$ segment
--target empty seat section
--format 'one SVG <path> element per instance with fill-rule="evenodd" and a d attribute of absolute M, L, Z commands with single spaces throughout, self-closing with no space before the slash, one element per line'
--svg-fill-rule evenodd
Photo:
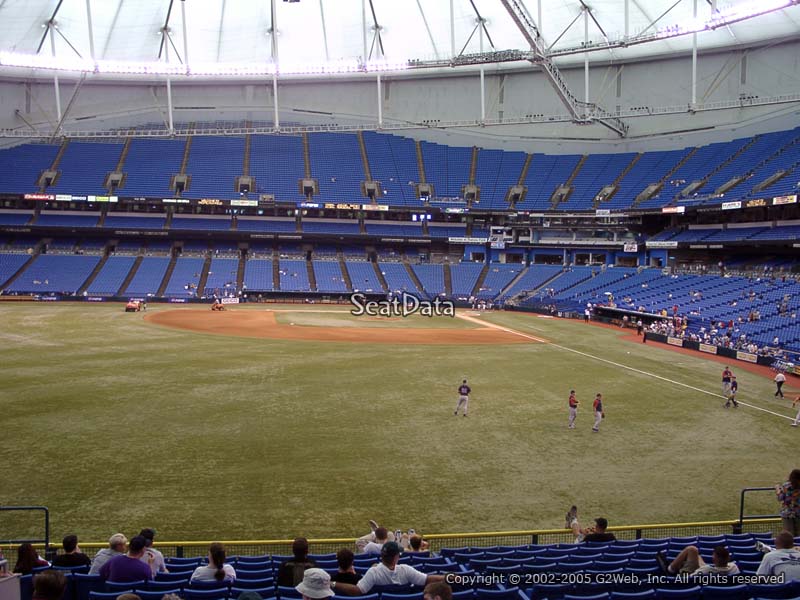
<path fill-rule="evenodd" d="M 524 269 L 524 265 L 516 265 L 498 264 L 497 263 L 489 265 L 486 277 L 477 293 L 477 297 L 482 298 L 494 298 Z"/>
<path fill-rule="evenodd" d="M 140 296 L 155 295 L 157 292 L 163 279 L 170 261 L 170 257 L 144 257 L 136 273 L 123 293 L 129 296 Z"/>
<path fill-rule="evenodd" d="M 585 161 L 572 183 L 572 191 L 566 202 L 559 203 L 558 210 L 592 210 L 595 197 L 603 187 L 612 183 L 628 165 L 634 157 L 634 153 L 623 153 L 619 154 L 592 154 Z"/>
<path fill-rule="evenodd" d="M 312 176 L 318 180 L 321 201 L 326 202 L 334 201 L 339 202 L 365 202 L 366 198 L 361 195 L 360 186 L 365 179 L 359 143 L 356 134 L 330 133 L 310 133 L 308 137 Z"/>
<path fill-rule="evenodd" d="M 35 224 L 38 226 L 59 227 L 94 227 L 97 223 L 99 218 L 99 214 L 78 214 L 48 213 L 42 212 L 37 219 Z"/>
<path fill-rule="evenodd" d="M 310 291 L 310 284 L 305 260 L 280 259 L 279 263 L 280 287 L 281 291 Z"/>
<path fill-rule="evenodd" d="M 40 190 L 37 182 L 42 172 L 50 168 L 59 150 L 59 146 L 47 144 L 24 144 L 10 148 L 0 149 L 0 193 L 13 193 L 17 194 L 36 193 Z"/>
<path fill-rule="evenodd" d="M 31 257 L 26 254 L 16 254 L 0 253 L 0 286 L 4 285 L 6 281 L 12 277 Z"/>
<path fill-rule="evenodd" d="M 231 226 L 231 221 L 229 217 L 210 217 L 206 218 L 200 217 L 179 217 L 177 216 L 172 219 L 171 229 L 194 230 L 215 230 L 220 231 L 229 230 Z"/>
<path fill-rule="evenodd" d="M 384 291 L 379 279 L 371 262 L 355 261 L 346 261 L 345 265 L 353 287 L 353 290 L 368 293 L 380 293 Z"/>
<path fill-rule="evenodd" d="M 60 174 L 55 185 L 47 188 L 48 193 L 59 194 L 89 195 L 108 195 L 108 190 L 103 185 L 106 175 L 114 170 L 122 153 L 123 143 L 100 143 L 71 141 L 68 145 L 57 168 Z"/>
<path fill-rule="evenodd" d="M 141 216 L 135 216 L 111 215 L 106 216 L 103 227 L 107 228 L 122 229 L 149 229 L 154 230 L 163 228 L 166 220 L 165 215 Z"/>
<path fill-rule="evenodd" d="M 419 293 L 414 282 L 406 270 L 405 264 L 401 263 L 383 262 L 379 262 L 379 267 L 390 291 L 396 293 L 405 291 L 410 294 L 419 295 Z"/>
<path fill-rule="evenodd" d="M 360 234 L 360 228 L 357 221 L 324 221 L 304 220 L 302 226 L 303 232 L 308 233 L 326 233 L 348 235 L 356 235 Z"/>
<path fill-rule="evenodd" d="M 33 215 L 31 212 L 0 212 L 0 225 L 8 225 L 15 226 L 24 225 L 28 223 Z"/>
<path fill-rule="evenodd" d="M 37 257 L 31 265 L 8 287 L 8 291 L 15 292 L 42 293 L 57 293 L 74 294 L 83 284 L 99 262 L 100 257 L 96 256 L 66 255 L 53 255 L 45 254 Z"/>
<path fill-rule="evenodd" d="M 254 232 L 287 233 L 292 233 L 296 232 L 296 223 L 294 219 L 282 219 L 252 218 L 240 217 L 237 221 L 237 231 Z"/>
<path fill-rule="evenodd" d="M 172 176 L 179 173 L 181 166 L 186 143 L 186 139 L 145 139 L 133 138 L 130 143 L 129 150 L 123 165 L 123 170 L 125 177 L 120 193 L 126 196 L 138 196 L 155 198 L 164 197 L 170 198 L 175 194 L 169 187 Z"/>
<path fill-rule="evenodd" d="M 550 200 L 553 193 L 559 185 L 566 183 L 581 157 L 580 155 L 546 155 L 537 153 L 533 155 L 524 184 L 529 189 L 522 203 L 517 204 L 517 209 L 547 210 L 551 208 Z"/>
<path fill-rule="evenodd" d="M 462 185 L 469 184 L 472 155 L 472 147 L 453 147 L 422 141 L 421 146 L 425 167 L 426 178 L 427 182 L 433 184 L 436 197 L 462 197 Z"/>
<path fill-rule="evenodd" d="M 440 264 L 418 264 L 411 267 L 422 284 L 425 291 L 431 297 L 445 293 L 445 287 L 443 266 Z"/>
<path fill-rule="evenodd" d="M 244 279 L 243 283 L 247 288 L 249 292 L 266 291 L 273 291 L 273 261 L 270 259 L 258 259 L 249 259 L 245 265 Z"/>
<path fill-rule="evenodd" d="M 468 298 L 471 294 L 484 267 L 484 263 L 477 263 L 466 262 L 457 264 L 450 266 L 452 289 L 452 293 L 454 297 L 463 298 Z"/>
<path fill-rule="evenodd" d="M 250 165 L 249 174 L 255 178 L 256 191 L 260 193 L 273 194 L 278 201 L 292 201 L 305 200 L 299 190 L 298 181 L 304 177 L 305 172 L 302 137 L 295 136 L 252 135 L 250 139 Z"/>
<path fill-rule="evenodd" d="M 237 291 L 237 277 L 239 260 L 234 258 L 222 258 L 214 257 L 210 263 L 208 275 L 205 285 L 204 294 L 207 297 L 214 295 L 220 297 Z"/>
<path fill-rule="evenodd" d="M 688 149 L 671 151 L 658 151 L 644 153 L 642 156 L 619 183 L 617 190 L 610 200 L 600 204 L 600 208 L 616 209 L 625 208 L 632 206 L 637 196 L 646 189 L 649 185 L 657 183 L 672 170 L 689 151 Z M 672 195 L 664 196 L 663 203 L 670 201 Z"/>
<path fill-rule="evenodd" d="M 379 203 L 393 205 L 404 205 L 419 206 L 420 202 L 416 196 L 414 186 L 409 184 L 418 183 L 420 179 L 416 153 L 416 146 L 414 140 L 408 138 L 365 131 L 363 135 L 372 176 L 373 180 L 380 182 L 385 195 L 378 199 Z"/>
<path fill-rule="evenodd" d="M 561 272 L 563 267 L 560 265 L 531 265 L 528 270 L 504 294 L 505 297 L 510 298 L 521 292 L 531 292 L 542 286 L 549 280 Z"/>
<path fill-rule="evenodd" d="M 189 188 L 182 196 L 189 198 L 209 198 L 226 199 L 239 198 L 238 190 L 235 189 L 235 178 L 242 175 L 244 156 L 244 137 L 225 137 L 195 136 L 192 141 L 186 173 L 191 176 Z"/>
<path fill-rule="evenodd" d="M 175 266 L 164 293 L 165 297 L 184 298 L 190 298 L 197 296 L 197 288 L 202 272 L 204 262 L 204 258 L 192 257 L 179 257 L 176 261 Z"/>
<path fill-rule="evenodd" d="M 312 263 L 318 291 L 323 292 L 348 292 L 347 285 L 342 274 L 340 266 L 338 261 L 328 261 L 314 260 Z"/>
<path fill-rule="evenodd" d="M 515 152 L 490 149 L 480 149 L 477 163 L 475 183 L 480 189 L 480 198 L 479 207 L 484 210 L 488 209 L 505 210 L 510 207 L 505 200 L 509 188 L 517 184 L 526 159 L 526 154 L 522 152 Z"/>
<path fill-rule="evenodd" d="M 96 277 L 86 290 L 89 295 L 108 296 L 115 295 L 118 291 L 129 273 L 135 262 L 136 258 L 132 256 L 110 256 Z"/>

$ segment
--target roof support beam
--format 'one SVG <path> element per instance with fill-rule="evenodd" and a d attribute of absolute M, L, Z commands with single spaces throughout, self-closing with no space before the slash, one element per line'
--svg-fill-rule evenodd
<path fill-rule="evenodd" d="M 372 55 L 372 49 L 374 49 L 376 41 L 377 41 L 379 51 L 381 57 L 385 57 L 385 53 L 382 39 L 381 34 L 381 27 L 378 23 L 374 6 L 373 0 L 368 0 L 371 12 L 374 27 L 375 31 L 373 38 L 372 47 L 370 50 L 370 59 Z"/>
<path fill-rule="evenodd" d="M 541 36 L 537 27 L 521 0 L 500 0 L 520 30 L 534 52 L 534 58 L 530 61 L 536 64 L 544 71 L 556 93 L 567 109 L 574 122 L 586 124 L 596 121 L 614 131 L 622 138 L 627 134 L 628 126 L 618 118 L 608 114 L 602 107 L 586 102 L 580 102 L 569 89 L 559 70 L 548 56 Z M 587 19 L 585 27 L 588 28 L 588 17 L 584 17 Z"/>
<path fill-rule="evenodd" d="M 59 0 L 57 5 L 52 14 L 50 18 L 46 23 L 47 27 L 45 29 L 41 38 L 36 52 L 37 54 L 40 52 L 47 37 L 50 32 L 50 27 L 54 24 L 54 20 L 58 13 L 63 2 L 63 0 Z"/>
<path fill-rule="evenodd" d="M 319 8 L 322 28 L 324 48 L 325 52 L 326 61 L 330 61 L 329 52 L 327 34 L 326 23 L 322 0 L 319 0 Z"/>
<path fill-rule="evenodd" d="M 86 0 L 87 25 L 88 29 L 88 37 L 90 53 L 90 58 L 93 62 L 95 59 L 95 55 L 94 40 L 92 18 L 90 0 Z"/>
<path fill-rule="evenodd" d="M 182 24 L 183 40 L 184 54 L 183 58 L 185 62 L 185 64 L 189 65 L 188 41 L 186 11 L 186 4 L 185 0 L 181 0 L 181 10 Z"/>
<path fill-rule="evenodd" d="M 162 27 L 162 32 L 168 31 L 170 19 L 173 6 L 174 0 L 169 1 L 168 9 L 164 24 Z M 160 60 L 164 51 L 164 47 L 166 40 L 164 35 L 161 36 L 159 51 L 158 54 L 158 59 Z"/>
<path fill-rule="evenodd" d="M 416 0 L 417 5 L 424 24 L 431 44 L 435 55 L 437 59 L 440 57 L 438 49 L 436 45 L 435 40 L 430 28 L 424 11 L 420 2 L 420 0 Z"/>

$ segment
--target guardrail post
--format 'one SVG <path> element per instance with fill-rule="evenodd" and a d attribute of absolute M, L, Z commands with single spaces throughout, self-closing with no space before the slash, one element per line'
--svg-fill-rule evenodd
<path fill-rule="evenodd" d="M 531 544 L 534 545 L 538 545 L 538 542 L 539 538 L 538 534 L 533 534 L 531 538 Z"/>
<path fill-rule="evenodd" d="M 176 557 L 179 558 L 183 558 L 184 556 L 184 546 L 180 545 L 176 547 Z"/>
<path fill-rule="evenodd" d="M 642 529 L 636 529 L 635 532 L 635 539 L 641 539 L 642 537 Z"/>

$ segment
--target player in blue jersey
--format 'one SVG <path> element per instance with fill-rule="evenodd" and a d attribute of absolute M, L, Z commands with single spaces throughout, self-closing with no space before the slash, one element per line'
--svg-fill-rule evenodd
<path fill-rule="evenodd" d="M 468 412 L 469 396 L 471 389 L 467 384 L 466 378 L 459 387 L 458 390 L 459 398 L 456 409 L 454 413 L 457 416 L 460 409 L 463 405 L 463 416 L 466 417 Z"/>

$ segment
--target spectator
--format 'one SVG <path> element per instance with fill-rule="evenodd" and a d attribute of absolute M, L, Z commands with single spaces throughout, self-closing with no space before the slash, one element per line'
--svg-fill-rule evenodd
<path fill-rule="evenodd" d="M 50 563 L 40 557 L 31 544 L 26 542 L 20 545 L 17 552 L 17 561 L 15 566 L 13 572 L 24 575 L 31 574 L 34 568 L 46 566 L 50 566 Z"/>
<path fill-rule="evenodd" d="M 99 574 L 100 569 L 112 558 L 122 554 L 127 551 L 128 540 L 124 534 L 118 533 L 112 536 L 109 540 L 109 548 L 105 548 L 98 551 L 93 560 L 89 573 L 91 575 Z"/>
<path fill-rule="evenodd" d="M 576 515 L 576 517 L 571 524 L 571 528 L 576 537 L 576 543 L 585 542 L 607 542 L 616 541 L 615 535 L 606 531 L 608 526 L 608 522 L 606 518 L 600 517 L 595 519 L 595 525 L 587 528 L 581 528 Z"/>
<path fill-rule="evenodd" d="M 357 595 L 367 594 L 374 586 L 399 585 L 414 585 L 420 587 L 432 583 L 444 581 L 444 575 L 427 575 L 408 565 L 398 564 L 400 553 L 400 546 L 395 542 L 386 542 L 383 547 L 381 553 L 381 562 L 371 567 L 356 585 L 352 585 L 344 583 L 333 583 L 332 586 L 336 594 Z"/>
<path fill-rule="evenodd" d="M 354 565 L 354 553 L 349 548 L 343 548 L 338 551 L 336 556 L 338 565 L 338 571 L 331 577 L 332 581 L 339 583 L 346 583 L 356 585 L 361 578 L 361 576 L 355 572 Z"/>
<path fill-rule="evenodd" d="M 164 573 L 168 572 L 165 562 L 163 554 L 158 550 L 153 547 L 153 543 L 155 534 L 155 530 L 151 528 L 146 528 L 141 530 L 139 535 L 145 538 L 146 542 L 146 547 L 144 556 L 142 557 L 142 561 L 149 565 L 152 571 L 154 577 L 159 572 Z"/>
<path fill-rule="evenodd" d="M 64 553 L 56 556 L 52 562 L 53 566 L 64 567 L 78 567 L 91 565 L 91 559 L 85 554 L 81 552 L 78 546 L 78 539 L 76 535 L 71 534 L 64 537 L 62 543 Z"/>
<path fill-rule="evenodd" d="M 784 530 L 788 531 L 792 536 L 796 536 L 800 535 L 800 469 L 793 469 L 789 475 L 788 481 L 775 487 L 776 495 L 781 504 L 781 508 L 780 513 L 782 520 Z"/>
<path fill-rule="evenodd" d="M 223 581 L 225 580 L 232 581 L 236 579 L 236 573 L 233 566 L 225 562 L 226 558 L 226 552 L 223 544 L 214 542 L 209 546 L 208 565 L 196 568 L 191 577 L 191 581 L 197 580 L 206 581 Z"/>
<path fill-rule="evenodd" d="M 66 576 L 61 571 L 55 570 L 46 570 L 35 575 L 33 579 L 33 587 L 32 600 L 62 600 L 67 582 Z"/>
<path fill-rule="evenodd" d="M 443 581 L 439 582 L 434 582 L 427 585 L 426 586 L 423 593 L 423 600 L 452 600 L 452 589 L 450 585 Z"/>
<path fill-rule="evenodd" d="M 150 567 L 141 560 L 145 552 L 146 544 L 145 538 L 141 536 L 135 536 L 130 542 L 127 554 L 120 554 L 110 559 L 100 568 L 99 573 L 102 578 L 109 581 L 118 582 L 133 582 L 153 579 L 153 575 Z"/>
<path fill-rule="evenodd" d="M 782 575 L 785 579 L 785 581 L 800 580 L 800 551 L 794 547 L 794 539 L 792 535 L 789 531 L 783 531 L 775 537 L 775 547 L 765 554 L 757 571 L 756 575 Z"/>
<path fill-rule="evenodd" d="M 415 534 L 409 537 L 408 542 L 408 547 L 406 550 L 413 552 L 423 552 L 428 550 L 428 542 L 424 541 L 423 537 L 419 535 Z"/>
<path fill-rule="evenodd" d="M 362 552 L 366 554 L 372 554 L 376 555 L 380 554 L 384 544 L 389 540 L 389 531 L 384 527 L 379 527 L 374 530 L 374 540 L 366 543 L 363 547 Z"/>
<path fill-rule="evenodd" d="M 715 546 L 712 556 L 713 564 L 709 566 L 700 555 L 697 546 L 690 545 L 684 548 L 672 562 L 668 563 L 662 550 L 656 556 L 657 561 L 665 574 L 689 573 L 693 576 L 710 574 L 729 575 L 735 575 L 740 572 L 738 566 L 730 561 L 730 554 L 724 545 Z"/>
<path fill-rule="evenodd" d="M 125 593 L 120 595 L 115 599 L 118 600 L 141 600 L 141 598 L 138 594 L 132 593 Z"/>
<path fill-rule="evenodd" d="M 324 570 L 317 568 L 309 568 L 304 571 L 302 580 L 295 588 L 302 596 L 303 600 L 319 600 L 333 596 L 335 592 L 331 589 L 337 584 L 332 584 L 330 575 Z"/>
<path fill-rule="evenodd" d="M 277 586 L 292 587 L 297 586 L 303 579 L 304 572 L 310 568 L 316 567 L 315 562 L 307 558 L 309 549 L 307 539 L 303 537 L 299 537 L 294 540 L 292 547 L 293 558 L 280 565 L 277 577 Z"/>

